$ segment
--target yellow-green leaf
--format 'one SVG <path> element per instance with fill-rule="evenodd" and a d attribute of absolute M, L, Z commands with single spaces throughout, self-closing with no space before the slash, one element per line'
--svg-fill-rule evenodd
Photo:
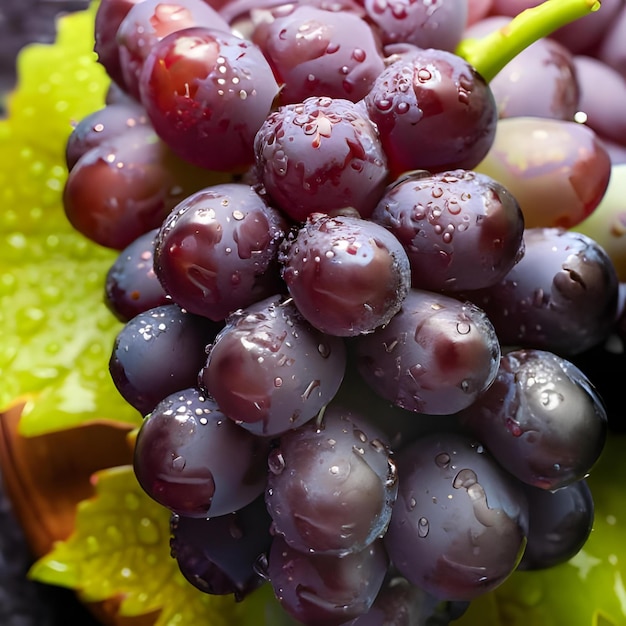
<path fill-rule="evenodd" d="M 65 143 L 74 123 L 103 105 L 108 81 L 93 52 L 93 23 L 95 7 L 63 17 L 58 23 L 58 39 L 54 45 L 34 44 L 24 49 L 18 59 L 18 86 L 8 100 L 9 117 L 0 122 L 0 305 L 0 412 L 19 402 L 27 402 L 20 425 L 23 435 L 34 435 L 75 426 L 93 419 L 109 419 L 137 423 L 140 417 L 118 394 L 108 374 L 108 360 L 113 340 L 121 325 L 103 305 L 103 282 L 106 271 L 115 258 L 115 252 L 93 244 L 74 231 L 65 217 L 61 196 L 67 174 L 64 159 Z"/>
<path fill-rule="evenodd" d="M 39 581 L 75 589 L 85 602 L 96 602 L 117 597 L 122 598 L 119 610 L 120 615 L 131 616 L 148 614 L 160 610 L 156 626 L 190 625 L 217 626 L 235 626 L 244 607 L 230 597 L 210 596 L 199 591 L 185 580 L 169 552 L 169 512 L 146 495 L 137 482 L 131 467 L 126 466 L 103 471 L 95 475 L 95 497 L 79 504 L 75 533 L 66 541 L 57 543 L 53 551 L 38 561 L 31 569 L 30 576 Z"/>

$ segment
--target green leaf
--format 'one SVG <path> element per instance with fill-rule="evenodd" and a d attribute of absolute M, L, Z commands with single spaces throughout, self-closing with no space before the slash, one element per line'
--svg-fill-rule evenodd
<path fill-rule="evenodd" d="M 91 243 L 73 229 L 65 217 L 61 196 L 67 174 L 64 159 L 65 143 L 74 123 L 103 105 L 108 81 L 102 67 L 96 63 L 93 48 L 94 5 L 91 9 L 63 17 L 58 23 L 58 38 L 54 45 L 33 44 L 24 49 L 18 59 L 19 82 L 16 90 L 8 100 L 9 115 L 0 124 L 0 252 L 0 412 L 16 404 L 26 402 L 20 426 L 23 435 L 34 435 L 75 426 L 91 420 L 111 419 L 136 424 L 140 419 L 138 413 L 121 399 L 108 374 L 108 361 L 113 340 L 121 325 L 103 305 L 103 280 L 117 253 Z"/>
<path fill-rule="evenodd" d="M 463 618 L 457 622 L 458 626 L 560 626 L 623 626 L 626 622 L 626 510 L 624 483 L 626 475 L 626 436 L 612 434 L 600 460 L 588 478 L 595 504 L 595 521 L 591 535 L 582 551 L 567 563 L 544 571 L 516 573 L 495 591 L 474 603 Z"/>
<path fill-rule="evenodd" d="M 29 576 L 38 581 L 75 589 L 84 602 L 96 602 L 121 596 L 119 615 L 136 616 L 160 611 L 155 626 L 171 626 L 185 624 L 196 624 L 206 626 L 234 626 L 245 623 L 260 624 L 264 614 L 271 609 L 272 599 L 266 588 L 242 603 L 236 603 L 231 596 L 211 596 L 199 591 L 185 580 L 169 552 L 169 511 L 149 498 L 136 481 L 132 467 L 118 467 L 95 474 L 95 497 L 79 504 L 75 533 L 65 542 L 59 542 L 52 551 L 32 566 Z"/>

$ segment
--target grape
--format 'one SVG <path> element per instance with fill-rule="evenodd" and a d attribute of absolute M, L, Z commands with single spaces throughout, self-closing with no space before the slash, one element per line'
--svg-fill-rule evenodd
<path fill-rule="evenodd" d="M 384 542 L 393 565 L 411 582 L 438 598 L 452 600 L 470 600 L 496 587 L 514 571 L 523 553 L 528 525 L 528 507 L 522 488 L 493 460 L 484 447 L 471 438 L 453 433 L 441 433 L 419 438 L 397 455 L 399 486 L 398 496 Z"/>
<path fill-rule="evenodd" d="M 159 280 L 168 294 L 179 304 L 188 310 L 216 321 L 225 319 L 229 313 L 272 295 L 281 288 L 277 259 L 278 247 L 285 234 L 286 223 L 281 214 L 250 186 L 242 183 L 225 183 L 207 187 L 188 196 L 178 204 L 161 225 L 155 245 L 154 268 Z"/>
<path fill-rule="evenodd" d="M 461 617 L 469 606 L 469 602 L 461 601 L 441 601 L 399 576 L 389 576 L 368 612 L 352 621 L 347 626 L 448 626 L 453 621 Z"/>
<path fill-rule="evenodd" d="M 525 254 L 500 283 L 484 289 L 464 294 L 485 311 L 495 328 L 501 343 L 547 350 L 568 357 L 584 351 L 604 340 L 610 332 L 617 311 L 618 281 L 615 269 L 604 249 L 586 235 L 558 228 L 526 228 L 524 236 Z"/>
<path fill-rule="evenodd" d="M 265 582 L 255 569 L 258 560 L 269 551 L 271 544 L 270 525 L 271 519 L 266 509 L 263 494 L 247 505 L 231 513 L 206 519 L 185 517 L 173 513 L 171 522 L 172 536 L 170 542 L 171 552 L 185 578 L 201 591 L 214 595 L 233 594 L 238 602 Z"/>
<path fill-rule="evenodd" d="M 626 117 L 623 109 L 619 103 L 626 100 L 626 78 L 608 65 L 593 57 L 578 55 L 574 59 L 578 79 L 581 89 L 581 96 L 579 110 L 583 115 L 582 120 L 601 136 L 621 144 L 626 144 Z M 598 84 L 602 85 L 602 90 L 598 89 Z"/>
<path fill-rule="evenodd" d="M 227 320 L 225 328 L 217 335 L 210 348 L 206 364 L 201 373 L 200 382 L 228 417 L 255 434 L 271 436 L 296 428 L 316 416 L 336 394 L 344 375 L 346 361 L 345 348 L 341 339 L 325 335 L 310 326 L 302 317 L 291 300 L 285 300 L 280 296 L 274 296 L 236 312 Z"/>
<path fill-rule="evenodd" d="M 436 48 L 453 52 L 460 41 L 468 18 L 468 4 L 466 0 L 450 0 L 440 1 L 434 4 L 429 2 L 405 0 L 363 0 L 368 17 L 376 26 L 380 38 L 385 45 L 395 43 L 408 43 L 421 48 Z"/>
<path fill-rule="evenodd" d="M 231 28 L 215 9 L 202 0 L 143 0 L 130 9 L 120 24 L 116 36 L 119 52 L 122 75 L 128 91 L 138 100 L 140 100 L 139 81 L 144 62 L 154 45 L 170 33 L 197 26 L 217 29 L 229 33 Z"/>
<path fill-rule="evenodd" d="M 177 158 L 163 142 L 159 140 L 149 126 L 139 126 L 130 132 L 120 134 L 91 149 L 80 158 L 69 173 L 63 192 L 63 204 L 67 218 L 74 228 L 93 241 L 103 246 L 121 250 L 132 243 L 137 237 L 158 226 L 179 201 L 208 182 L 209 174 L 191 167 Z"/>
<path fill-rule="evenodd" d="M 368 610 L 372 604 L 383 582 L 387 568 L 388 560 L 381 542 L 377 541 L 361 551 L 340 557 L 322 554 L 305 554 L 292 549 L 282 538 L 277 536 L 273 540 L 270 552 L 268 573 L 277 598 L 287 612 L 307 626 L 340 626 Z"/>
<path fill-rule="evenodd" d="M 125 84 L 116 37 L 120 24 L 133 6 L 145 0 L 100 0 L 96 11 L 94 29 L 95 41 L 94 48 L 98 61 L 112 79 L 123 91 L 127 92 L 127 85 Z"/>
<path fill-rule="evenodd" d="M 529 528 L 526 547 L 518 568 L 520 570 L 544 569 L 564 563 L 577 554 L 582 548 L 592 530 L 594 515 L 594 504 L 590 488 L 585 480 L 579 480 L 555 491 L 548 491 L 531 487 L 525 489 L 529 506 Z"/>
<path fill-rule="evenodd" d="M 470 405 L 496 378 L 500 356 L 500 347 L 494 328 L 482 310 L 470 303 L 464 303 L 452 297 L 423 290 L 411 289 L 404 301 L 401 309 L 387 325 L 370 334 L 353 339 L 358 369 L 365 382 L 384 398 L 409 411 L 445 415 L 453 414 Z"/>
<path fill-rule="evenodd" d="M 502 119 L 498 122 L 495 140 L 484 160 L 475 167 L 476 171 L 489 175 L 506 187 L 519 203 L 523 212 L 526 228 L 547 227 L 573 228 L 594 211 L 606 190 L 610 179 L 611 163 L 610 158 L 595 132 L 585 125 L 570 121 L 536 117 L 515 117 Z"/>
<path fill-rule="evenodd" d="M 554 491 L 584 478 L 591 470 L 603 449 L 607 432 L 607 416 L 602 401 L 586 376 L 572 363 L 549 352 L 538 350 L 513 350 L 502 357 L 496 381 L 467 409 L 461 413 L 461 419 L 478 439 L 487 446 L 500 465 L 521 481 L 539 488 Z"/>
<path fill-rule="evenodd" d="M 266 493 L 266 503 L 273 521 L 273 531 L 283 538 L 292 549 L 308 554 L 347 555 L 362 551 L 384 533 L 387 527 L 398 488 L 394 463 L 382 434 L 362 417 L 332 402 L 323 414 L 321 421 L 311 421 L 296 429 L 284 433 L 268 456 L 269 470 Z"/>
<path fill-rule="evenodd" d="M 405 175 L 390 185 L 371 216 L 372 220 L 390 230 L 402 244 L 408 255 L 411 268 L 411 285 L 416 288 L 450 292 L 485 287 L 498 281 L 511 269 L 523 252 L 523 236 L 524 222 L 520 207 L 508 190 L 490 177 L 467 170 L 454 170 L 431 175 L 423 171 Z"/>
<path fill-rule="evenodd" d="M 150 309 L 137 315 L 125 324 L 116 336 L 109 362 L 109 368 L 112 379 L 122 397 L 145 416 L 167 395 L 196 384 L 198 373 L 205 359 L 205 346 L 213 340 L 221 326 L 202 317 L 191 314 L 173 303 Z"/>
<path fill-rule="evenodd" d="M 401 244 L 395 236 L 384 228 L 372 222 L 348 215 L 329 216 L 325 214 L 317 213 L 311 215 L 293 238 L 286 241 L 281 248 L 282 276 L 295 303 L 302 315 L 316 328 L 331 335 L 351 336 L 369 332 L 389 322 L 400 308 L 410 286 L 409 259 Z"/>
<path fill-rule="evenodd" d="M 496 102 L 487 83 L 465 60 L 447 51 L 435 49 L 416 49 L 404 54 L 381 73 L 364 99 L 368 114 L 379 130 L 382 144 L 393 176 L 397 176 L 407 170 L 422 169 L 437 171 L 460 168 L 471 169 L 481 161 L 490 149 L 495 135 L 497 116 Z"/>
<path fill-rule="evenodd" d="M 108 271 L 105 280 L 105 302 L 114 315 L 122 322 L 127 322 L 138 314 L 157 307 L 171 303 L 156 276 L 153 269 L 153 256 L 155 239 L 158 229 L 154 229 L 140 236 L 120 253 Z"/>
<path fill-rule="evenodd" d="M 215 402 L 194 388 L 187 388 L 170 395 L 163 399 L 143 421 L 137 435 L 134 454 L 134 470 L 140 485 L 151 498 L 179 515 L 197 518 L 215 517 L 229 514 L 249 504 L 264 492 L 266 480 L 265 464 L 268 450 L 268 442 L 249 433 L 226 418 Z"/>
<path fill-rule="evenodd" d="M 533 116 L 573 121 L 578 110 L 580 92 L 573 54 L 563 45 L 551 38 L 544 37 L 527 47 L 512 59 L 489 83 L 498 107 L 499 118 Z M 474 25 L 466 30 L 465 37 L 480 37 L 507 26 L 511 20 L 503 16 L 492 16 Z"/>
<path fill-rule="evenodd" d="M 148 122 L 145 112 L 140 105 L 126 101 L 108 105 L 86 116 L 76 124 L 67 140 L 65 153 L 67 169 L 71 170 L 82 155 L 92 148 L 96 147 L 112 138 L 117 137 L 139 126 L 147 126 Z"/>
<path fill-rule="evenodd" d="M 377 76 L 384 68 L 383 53 L 368 24 L 354 13 L 347 11 L 326 10 L 305 4 L 291 6 L 289 11 L 281 11 L 268 26 L 264 24 L 252 34 L 252 38 L 260 47 L 273 68 L 281 84 L 279 99 L 280 104 L 298 103 L 312 96 L 322 96 L 358 101 L 368 92 Z"/>
<path fill-rule="evenodd" d="M 311 97 L 298 104 L 281 106 L 264 121 L 255 137 L 254 144 L 258 176 L 274 203 L 294 220 L 303 221 L 313 212 L 329 212 L 351 206 L 363 217 L 368 217 L 384 189 L 388 174 L 385 156 L 375 127 L 357 104 L 345 99 L 324 97 Z"/>
<path fill-rule="evenodd" d="M 201 167 L 219 171 L 243 170 L 254 161 L 253 143 L 255 135 L 268 114 L 279 89 L 271 69 L 259 48 L 250 42 L 231 34 L 205 27 L 193 27 L 170 33 L 154 45 L 144 64 L 139 82 L 140 98 L 157 133 L 181 158 Z"/>

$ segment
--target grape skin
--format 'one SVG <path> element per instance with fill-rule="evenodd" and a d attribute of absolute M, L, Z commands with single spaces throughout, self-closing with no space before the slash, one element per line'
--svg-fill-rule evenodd
<path fill-rule="evenodd" d="M 194 518 L 226 515 L 249 504 L 264 492 L 266 481 L 265 465 L 268 449 L 268 442 L 245 431 L 226 418 L 214 401 L 195 388 L 186 388 L 163 399 L 143 421 L 138 433 L 135 446 L 133 465 L 139 483 L 150 497 L 175 513 Z"/>
<path fill-rule="evenodd" d="M 459 434 L 443 432 L 420 438 L 397 454 L 399 485 L 398 497 L 394 505 L 390 524 L 383 540 L 393 564 L 409 581 L 439 598 L 451 600 L 471 600 L 498 586 L 514 571 L 523 552 L 528 526 L 528 506 L 521 486 L 502 469 L 477 441 Z"/>

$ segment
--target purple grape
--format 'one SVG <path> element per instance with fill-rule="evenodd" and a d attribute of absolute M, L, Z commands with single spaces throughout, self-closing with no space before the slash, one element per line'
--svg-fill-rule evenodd
<path fill-rule="evenodd" d="M 205 348 L 214 338 L 221 326 L 205 318 L 188 313 L 175 304 L 167 304 L 140 313 L 126 323 L 116 336 L 109 362 L 109 370 L 114 383 L 123 398 L 145 416 L 166 396 L 196 384 L 198 373 L 206 359 Z"/>
<path fill-rule="evenodd" d="M 250 42 L 229 33 L 205 27 L 193 27 L 170 33 L 154 45 L 144 64 L 139 83 L 141 100 L 158 135 L 183 159 L 200 167 L 218 171 L 243 170 L 254 162 L 253 144 L 255 135 L 267 116 L 279 89 L 270 67 L 259 48 Z"/>
<path fill-rule="evenodd" d="M 440 599 L 457 600 L 471 600 L 501 584 L 515 569 L 523 552 L 528 525 L 528 506 L 521 485 L 506 473 L 478 442 L 465 436 L 453 433 L 439 433 L 419 438 L 397 455 L 399 486 L 398 496 L 384 542 L 394 567 L 411 582 Z"/>
<path fill-rule="evenodd" d="M 127 322 L 138 314 L 153 308 L 171 303 L 156 275 L 153 268 L 153 258 L 155 239 L 158 229 L 154 229 L 140 236 L 120 253 L 107 272 L 105 280 L 105 303 L 112 312 L 120 321 Z"/>
<path fill-rule="evenodd" d="M 581 480 L 554 491 L 548 491 L 531 487 L 525 489 L 529 506 L 529 530 L 524 554 L 517 570 L 533 570 L 550 568 L 566 562 L 580 551 L 591 533 L 594 517 L 594 504 L 591 491 L 586 481 Z"/>
<path fill-rule="evenodd" d="M 601 136 L 619 144 L 626 144 L 626 116 L 620 103 L 626 101 L 626 77 L 618 72 L 610 66 L 594 57 L 579 55 L 574 58 L 574 62 L 581 91 L 581 96 L 579 110 L 580 119 Z M 598 89 L 598 84 L 602 84 L 602 89 Z"/>
<path fill-rule="evenodd" d="M 498 282 L 515 264 L 523 252 L 524 218 L 517 201 L 500 183 L 485 175 L 466 170 L 455 170 L 431 175 L 424 171 L 411 173 L 401 177 L 389 186 L 370 218 L 391 231 L 402 244 L 408 255 L 411 268 L 411 285 L 416 288 L 447 292 L 484 287 Z"/>
<path fill-rule="evenodd" d="M 281 249 L 282 276 L 299 311 L 313 326 L 330 335 L 351 336 L 369 332 L 389 322 L 400 308 L 410 286 L 410 270 L 408 256 L 397 238 L 383 227 L 368 220 L 348 215 L 331 216 L 319 213 L 310 216 L 294 237 L 286 240 Z"/>
<path fill-rule="evenodd" d="M 142 0 L 100 0 L 96 12 L 94 29 L 95 41 L 94 48 L 98 61 L 104 68 L 106 72 L 121 89 L 127 92 L 127 86 L 124 81 L 116 36 L 120 25 L 124 18 L 133 6 L 144 1 Z"/>
<path fill-rule="evenodd" d="M 286 223 L 280 212 L 273 208 L 250 186 L 242 183 L 225 183 L 204 188 L 182 200 L 161 225 L 155 246 L 154 269 L 163 287 L 173 300 L 188 310 L 216 321 L 224 319 L 232 312 L 276 293 L 281 287 L 277 258 L 279 245 L 285 235 Z"/>
<path fill-rule="evenodd" d="M 227 320 L 225 328 L 219 333 L 210 348 L 206 364 L 201 373 L 201 384 L 217 402 L 224 413 L 244 428 L 258 435 L 273 436 L 298 427 L 316 416 L 338 391 L 344 374 L 346 362 L 345 348 L 342 339 L 325 335 L 312 327 L 301 315 L 291 300 L 285 301 L 282 296 L 274 296 L 236 312 Z"/>
<path fill-rule="evenodd" d="M 252 34 L 253 40 L 260 46 L 271 65 L 281 84 L 279 99 L 280 104 L 298 103 L 313 95 L 344 99 L 357 102 L 364 97 L 385 65 L 380 45 L 367 22 L 354 13 L 347 11 L 326 10 L 307 4 L 294 4 L 279 13 L 269 25 L 262 24 L 262 28 Z"/>
<path fill-rule="evenodd" d="M 363 217 L 369 216 L 383 192 L 387 179 L 386 158 L 375 127 L 360 106 L 346 99 L 323 97 L 310 97 L 300 103 L 282 106 L 269 115 L 258 131 L 254 143 L 258 176 L 274 203 L 295 221 L 304 221 L 313 212 L 325 212 L 352 207 Z"/>
<path fill-rule="evenodd" d="M 363 615 L 350 622 L 346 626 L 446 626 L 463 615 L 469 606 L 469 602 L 463 601 L 442 601 L 409 582 L 401 576 L 388 576 L 370 609 Z"/>
<path fill-rule="evenodd" d="M 152 499 L 181 516 L 203 518 L 227 515 L 249 504 L 263 493 L 266 484 L 268 443 L 244 430 L 225 417 L 215 402 L 195 388 L 188 388 L 168 396 L 158 404 L 142 423 L 137 436 L 134 454 L 134 471 L 140 485 Z"/>
<path fill-rule="evenodd" d="M 128 90 L 136 99 L 140 99 L 139 81 L 145 60 L 155 44 L 170 33 L 197 26 L 211 28 L 230 33 L 230 26 L 206 1 L 198 0 L 143 0 L 130 9 L 120 24 L 116 37 L 119 50 L 121 71 Z"/>
<path fill-rule="evenodd" d="M 582 234 L 557 228 L 526 228 L 524 236 L 525 252 L 522 258 L 500 282 L 483 290 L 469 292 L 465 295 L 484 310 L 493 324 L 502 344 L 547 350 L 568 357 L 584 351 L 603 341 L 609 335 L 617 310 L 618 280 L 614 266 L 605 251 L 592 239 Z"/>
<path fill-rule="evenodd" d="M 453 414 L 469 406 L 496 378 L 500 356 L 500 347 L 494 328 L 483 311 L 471 303 L 465 303 L 445 295 L 411 288 L 404 301 L 400 312 L 385 326 L 372 333 L 355 338 L 353 344 L 359 372 L 366 383 L 384 398 L 409 411 L 443 415 Z"/>
<path fill-rule="evenodd" d="M 270 552 L 268 574 L 277 599 L 288 613 L 306 626 L 341 626 L 358 616 L 368 611 L 381 587 L 388 567 L 388 560 L 381 541 L 376 541 L 363 550 L 340 557 L 331 555 L 307 554 L 294 550 L 278 535 L 273 541 Z"/>
<path fill-rule="evenodd" d="M 172 532 L 170 543 L 172 555 L 186 579 L 203 592 L 213 595 L 233 594 L 238 602 L 266 581 L 255 570 L 258 559 L 268 553 L 271 545 L 270 525 L 271 519 L 266 509 L 263 494 L 249 504 L 229 514 L 207 518 L 192 518 L 172 514 L 171 528 Z"/>
<path fill-rule="evenodd" d="M 447 51 L 430 48 L 413 50 L 402 55 L 379 75 L 372 89 L 364 98 L 369 117 L 377 125 L 392 176 L 397 176 L 408 170 L 424 169 L 433 172 L 460 168 L 471 169 L 483 159 L 491 147 L 495 136 L 497 117 L 497 106 L 491 90 L 483 78 L 463 59 Z"/>
<path fill-rule="evenodd" d="M 601 399 L 583 372 L 570 362 L 549 352 L 538 350 L 515 350 L 503 355 L 496 381 L 470 407 L 460 414 L 461 420 L 481 442 L 487 446 L 500 465 L 522 482 L 547 490 L 556 490 L 585 477 L 598 459 L 605 443 L 607 431 L 607 416 Z"/>
<path fill-rule="evenodd" d="M 368 17 L 376 27 L 377 32 L 383 44 L 408 43 L 420 48 L 436 48 L 452 52 L 461 41 L 468 17 L 468 0 L 439 0 L 434 3 L 429 0 L 363 0 Z"/>
<path fill-rule="evenodd" d="M 283 537 L 291 548 L 309 554 L 347 555 L 363 550 L 386 531 L 397 490 L 395 468 L 389 449 L 380 432 L 360 416 L 332 402 L 327 408 L 320 422 L 314 421 L 281 435 L 278 445 L 269 453 L 269 470 L 266 493 L 266 503 L 273 520 L 273 531 Z"/>
<path fill-rule="evenodd" d="M 159 140 L 150 126 L 137 126 L 132 131 L 111 137 L 105 142 L 87 151 L 76 163 L 69 173 L 63 192 L 63 203 L 66 217 L 75 229 L 91 240 L 103 246 L 121 251 L 138 237 L 148 231 L 158 227 L 179 201 L 206 184 L 206 174 L 175 157 L 166 144 Z"/>
<path fill-rule="evenodd" d="M 90 149 L 100 145 L 114 137 L 117 137 L 139 126 L 145 126 L 149 124 L 144 110 L 138 103 L 126 101 L 122 103 L 108 105 L 88 115 L 79 121 L 74 127 L 67 140 L 65 153 L 67 169 L 71 170 L 79 159 Z"/>

